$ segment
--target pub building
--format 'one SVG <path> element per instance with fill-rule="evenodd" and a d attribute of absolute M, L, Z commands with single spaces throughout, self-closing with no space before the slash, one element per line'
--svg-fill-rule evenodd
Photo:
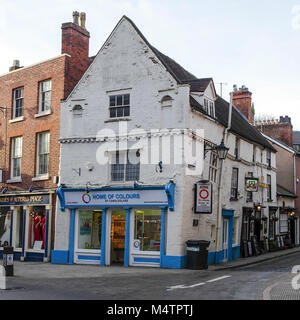
<path fill-rule="evenodd" d="M 51 222 L 52 218 L 50 213 L 52 210 L 53 197 L 55 197 L 55 192 L 51 191 L 47 193 L 9 194 L 0 196 L 0 257 L 2 258 L 4 246 L 12 246 L 14 249 L 14 259 L 24 261 L 44 261 L 46 262 L 50 260 L 51 238 Z"/>

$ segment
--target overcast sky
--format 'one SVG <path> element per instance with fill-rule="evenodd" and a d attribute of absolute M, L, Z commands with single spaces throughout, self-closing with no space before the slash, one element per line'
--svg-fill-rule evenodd
<path fill-rule="evenodd" d="M 229 93 L 232 89 L 233 84 L 246 85 L 253 94 L 253 100 L 257 114 L 268 114 L 278 118 L 282 115 L 290 115 L 295 130 L 300 130 L 300 67 L 300 0 L 156 0 L 53 0 L 49 1 L 31 0 L 0 0 L 0 74 L 6 73 L 14 60 L 18 59 L 23 67 L 59 55 L 61 48 L 61 23 L 72 21 L 72 11 L 86 12 L 87 19 L 86 26 L 91 35 L 90 42 L 90 56 L 95 55 L 119 20 L 124 14 L 132 19 L 150 43 L 162 52 L 172 58 L 197 77 L 213 77 L 217 91 L 220 95 L 220 82 L 227 83 L 223 88 L 223 98 L 229 101 Z"/>

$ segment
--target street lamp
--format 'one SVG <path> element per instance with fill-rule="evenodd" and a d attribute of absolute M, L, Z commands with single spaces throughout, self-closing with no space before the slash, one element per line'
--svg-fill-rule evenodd
<path fill-rule="evenodd" d="M 229 150 L 230 149 L 226 147 L 224 143 L 224 142 L 223 138 L 222 141 L 220 145 L 216 147 L 215 148 L 216 152 L 217 151 L 218 156 L 220 160 L 224 160 L 227 156 Z"/>
<path fill-rule="evenodd" d="M 6 114 L 7 108 L 5 107 L 1 107 L 0 105 L 0 111 L 3 113 L 4 117 L 5 118 L 6 118 Z"/>
<path fill-rule="evenodd" d="M 221 144 L 215 147 L 210 148 L 212 149 L 205 148 L 205 155 L 206 153 L 206 152 L 210 151 L 214 151 L 214 149 L 217 153 L 219 159 L 221 160 L 225 160 L 227 156 L 229 150 L 230 149 L 226 147 L 224 143 L 224 142 L 223 138 Z"/>

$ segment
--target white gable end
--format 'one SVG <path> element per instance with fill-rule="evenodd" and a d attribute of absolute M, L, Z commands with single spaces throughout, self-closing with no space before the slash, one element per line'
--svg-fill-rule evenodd
<path fill-rule="evenodd" d="M 152 51 L 130 22 L 123 17 L 99 52 L 85 74 L 66 101 L 62 105 L 62 120 L 64 124 L 61 130 L 61 137 L 95 136 L 98 131 L 106 127 L 111 129 L 118 128 L 118 122 L 111 122 L 109 108 L 109 96 L 116 94 L 130 94 L 130 114 L 128 124 L 129 129 L 140 127 L 146 130 L 162 127 L 161 102 L 164 96 L 169 95 L 172 99 L 172 113 L 179 115 L 172 118 L 175 123 L 167 125 L 176 129 L 181 121 L 183 104 L 188 104 L 188 93 L 184 90 L 184 98 L 180 98 L 180 87 L 178 92 L 176 81 Z M 72 110 L 78 103 L 82 104 L 83 110 L 80 117 L 74 117 Z"/>

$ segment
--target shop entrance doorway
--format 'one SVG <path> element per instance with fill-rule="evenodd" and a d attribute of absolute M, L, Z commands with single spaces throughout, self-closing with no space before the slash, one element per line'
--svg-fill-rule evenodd
<path fill-rule="evenodd" d="M 112 211 L 111 224 L 111 249 L 110 256 L 111 264 L 124 264 L 125 242 L 126 217 L 126 211 L 124 210 L 114 210 L 116 211 Z"/>
<path fill-rule="evenodd" d="M 292 219 L 290 221 L 290 231 L 291 241 L 294 246 L 296 244 L 295 231 L 295 221 L 296 220 Z"/>

